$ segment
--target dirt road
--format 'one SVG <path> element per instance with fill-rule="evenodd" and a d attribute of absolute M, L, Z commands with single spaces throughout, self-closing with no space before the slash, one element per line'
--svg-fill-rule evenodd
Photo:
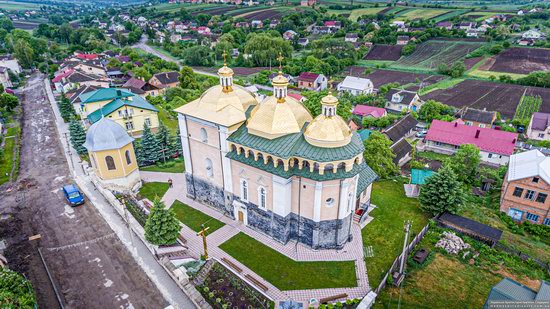
<path fill-rule="evenodd" d="M 0 214 L 8 214 L 0 218 L 0 238 L 8 241 L 8 247 L 5 254 L 9 261 L 10 268 L 23 273 L 29 278 L 35 287 L 40 308 L 58 308 L 57 302 L 43 266 L 38 258 L 37 247 L 42 247 L 42 251 L 67 308 L 162 308 L 168 305 L 161 294 L 138 265 L 95 208 L 90 203 L 74 208 L 67 205 L 60 189 L 65 184 L 72 183 L 69 169 L 58 140 L 50 104 L 45 100 L 46 95 L 41 77 L 35 76 L 29 80 L 23 95 L 23 110 L 21 162 L 19 179 L 17 183 L 0 187 Z M 42 240 L 29 242 L 27 237 L 40 233 Z"/>

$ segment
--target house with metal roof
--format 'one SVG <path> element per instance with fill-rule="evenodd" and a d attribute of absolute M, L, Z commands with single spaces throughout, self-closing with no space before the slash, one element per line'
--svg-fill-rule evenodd
<path fill-rule="evenodd" d="M 339 249 L 351 240 L 352 231 L 361 227 L 353 220 L 356 210 L 368 208 L 373 182 L 378 177 L 363 159 L 364 146 L 360 135 L 350 129 L 345 121 L 337 113 L 339 99 L 331 93 L 321 99 L 321 114 L 314 118 L 303 104 L 288 93 L 289 80 L 281 70 L 272 80 L 273 94 L 264 98 L 260 103 L 258 98 L 245 88 L 233 83 L 233 70 L 225 65 L 217 71 L 221 84 L 209 88 L 197 99 L 176 109 L 180 126 L 186 173 L 187 195 L 197 201 L 210 206 L 241 224 L 263 233 L 275 241 L 285 244 L 293 240 L 314 249 Z"/>
<path fill-rule="evenodd" d="M 423 101 L 419 97 L 418 93 L 412 91 L 397 89 L 391 89 L 385 96 L 386 100 L 386 104 L 385 108 L 390 112 L 399 113 L 403 111 L 419 111 L 421 106 L 423 105 Z"/>
<path fill-rule="evenodd" d="M 309 72 L 302 72 L 297 79 L 297 84 L 299 88 L 316 91 L 321 91 L 327 88 L 328 81 L 326 77 L 322 74 L 313 73 Z"/>
<path fill-rule="evenodd" d="M 141 136 L 145 125 L 149 126 L 154 133 L 159 127 L 158 113 L 158 109 L 156 108 L 145 99 L 127 90 L 116 88 L 102 88 L 88 92 L 79 95 L 80 105 L 78 110 L 90 125 L 98 121 L 102 118 L 107 118 L 112 120 L 122 126 L 131 136 Z"/>
<path fill-rule="evenodd" d="M 506 302 L 516 302 L 517 305 L 521 302 L 527 302 L 521 306 L 528 308 L 542 308 L 547 306 L 550 300 L 550 282 L 543 280 L 542 281 L 538 292 L 509 278 L 503 278 L 500 282 L 493 286 L 482 309 L 488 309 L 492 308 L 492 303 L 498 303 L 504 306 L 510 307 L 511 304 L 506 305 Z"/>
<path fill-rule="evenodd" d="M 529 139 L 538 140 L 550 140 L 550 113 L 535 112 L 532 116 L 529 125 L 527 129 L 527 135 Z"/>
<path fill-rule="evenodd" d="M 501 195 L 500 211 L 506 213 L 513 219 L 520 222 L 527 220 L 532 223 L 550 225 L 550 200 L 547 199 L 550 192 L 550 158 L 546 156 L 538 150 L 532 150 L 516 154 L 511 156 L 508 171 L 504 180 Z"/>
<path fill-rule="evenodd" d="M 493 123 L 496 121 L 497 117 L 496 112 L 492 111 L 482 110 L 466 107 L 460 114 L 460 118 L 466 125 L 471 126 L 483 128 L 492 128 Z"/>
<path fill-rule="evenodd" d="M 337 89 L 339 93 L 346 92 L 354 96 L 360 95 L 364 95 L 372 93 L 374 89 L 372 81 L 370 79 L 351 76 L 346 76 L 342 82 L 338 84 Z"/>
<path fill-rule="evenodd" d="M 171 72 L 163 72 L 155 74 L 154 74 L 148 82 L 150 84 L 158 88 L 162 89 L 166 89 L 175 87 L 179 85 L 179 76 L 180 76 L 179 72 L 175 71 Z"/>
<path fill-rule="evenodd" d="M 518 135 L 515 133 L 487 128 L 474 127 L 463 124 L 458 121 L 447 122 L 434 119 L 425 138 L 425 146 L 426 150 L 432 151 L 445 154 L 454 154 L 462 144 L 472 144 L 480 149 L 481 159 L 484 163 L 497 166 L 506 165 L 514 151 Z"/>

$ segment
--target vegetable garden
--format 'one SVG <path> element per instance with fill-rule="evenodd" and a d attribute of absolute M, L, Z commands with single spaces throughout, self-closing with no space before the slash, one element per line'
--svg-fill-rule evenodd
<path fill-rule="evenodd" d="M 528 125 L 532 115 L 536 112 L 538 112 L 542 104 L 542 98 L 539 96 L 533 96 L 523 95 L 521 100 L 516 109 L 516 112 L 514 117 L 514 121 L 524 125 Z"/>
<path fill-rule="evenodd" d="M 413 53 L 398 60 L 392 67 L 399 68 L 404 68 L 408 69 L 412 68 L 425 69 L 436 69 L 441 64 L 452 65 L 455 61 L 463 59 L 467 54 L 482 46 L 482 42 L 447 41 L 436 40 L 430 40 L 417 46 L 415 51 Z"/>

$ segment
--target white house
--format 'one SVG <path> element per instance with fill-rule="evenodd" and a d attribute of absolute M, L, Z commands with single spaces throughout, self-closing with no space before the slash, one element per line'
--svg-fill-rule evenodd
<path fill-rule="evenodd" d="M 0 56 L 0 65 L 1 67 L 5 67 L 12 71 L 13 73 L 17 74 L 21 73 L 22 69 L 20 65 L 19 64 L 17 59 L 10 57 L 12 56 L 2 55 L 4 56 Z"/>
<path fill-rule="evenodd" d="M 4 88 L 8 88 L 13 86 L 8 73 L 8 68 L 0 66 L 0 83 Z"/>
<path fill-rule="evenodd" d="M 371 80 L 369 79 L 351 76 L 347 76 L 339 85 L 338 83 L 337 89 L 339 93 L 346 92 L 351 94 L 355 96 L 359 95 L 363 95 L 372 93 L 374 88 Z"/>
<path fill-rule="evenodd" d="M 416 92 L 404 90 L 395 89 L 391 89 L 386 95 L 386 104 L 385 108 L 390 111 L 399 112 L 406 110 L 415 111 L 419 111 L 423 103 L 419 96 Z"/>
<path fill-rule="evenodd" d="M 537 30 L 533 29 L 527 31 L 522 34 L 522 38 L 527 39 L 533 39 L 537 40 L 543 38 L 544 36 L 545 35 L 541 32 Z"/>

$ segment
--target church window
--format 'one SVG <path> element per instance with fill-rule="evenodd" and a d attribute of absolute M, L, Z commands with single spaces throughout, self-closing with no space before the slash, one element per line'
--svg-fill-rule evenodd
<path fill-rule="evenodd" d="M 326 199 L 326 207 L 330 207 L 329 208 L 333 206 L 334 206 L 335 202 L 335 199 L 333 198 L 330 198 Z"/>
<path fill-rule="evenodd" d="M 130 165 L 132 162 L 130 152 L 131 151 L 127 150 L 125 152 L 125 156 L 127 165 Z"/>
<path fill-rule="evenodd" d="M 351 211 L 353 204 L 353 195 L 351 191 L 348 195 L 348 207 L 347 212 Z"/>
<path fill-rule="evenodd" d="M 205 129 L 203 128 L 201 128 L 200 131 L 200 137 L 202 142 L 207 143 L 208 143 L 208 135 Z"/>
<path fill-rule="evenodd" d="M 241 199 L 245 201 L 248 201 L 248 184 L 246 180 L 241 180 Z"/>
<path fill-rule="evenodd" d="M 260 208 L 266 208 L 266 189 L 263 187 L 259 187 L 258 190 L 258 203 Z"/>
<path fill-rule="evenodd" d="M 213 177 L 213 170 L 212 161 L 208 158 L 207 157 L 205 161 L 206 169 L 206 173 L 208 177 Z"/>
<path fill-rule="evenodd" d="M 108 170 L 116 170 L 116 168 L 114 160 L 112 156 L 107 156 L 106 155 L 105 160 Z"/>

